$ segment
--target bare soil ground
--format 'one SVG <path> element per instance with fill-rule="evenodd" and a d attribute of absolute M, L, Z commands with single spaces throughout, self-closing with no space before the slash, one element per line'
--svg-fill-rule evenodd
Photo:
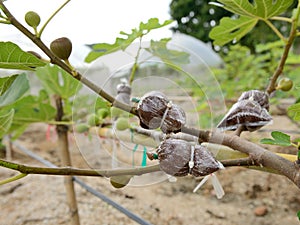
<path fill-rule="evenodd" d="M 241 225 L 280 225 L 284 224 L 295 225 L 299 224 L 296 213 L 300 208 L 300 190 L 286 178 L 281 176 L 242 168 L 228 168 L 216 173 L 225 191 L 225 195 L 220 201 L 215 197 L 212 186 L 209 182 L 196 193 L 191 192 L 199 181 L 189 176 L 177 179 L 177 183 L 166 180 L 159 182 L 154 175 L 147 177 L 146 185 L 135 186 L 130 185 L 122 189 L 116 189 L 112 187 L 108 179 L 95 177 L 85 177 L 81 179 L 119 204 L 153 224 L 162 225 L 170 224 L 175 225 Z M 0 187 L 0 225 L 60 224 L 65 225 L 70 224 L 68 207 L 66 201 L 63 178 L 59 176 L 30 175 L 22 179 Z M 109 225 L 132 224 L 136 223 L 106 203 L 95 197 L 76 184 L 76 191 L 81 224 L 86 225 Z M 61 164 L 56 149 L 55 139 L 48 141 L 45 135 L 47 127 L 40 124 L 36 124 L 26 131 L 21 137 L 19 142 L 32 151 L 57 165 Z M 80 150 L 70 134 L 72 160 L 75 167 L 87 168 L 91 165 L 100 168 L 104 168 L 109 160 L 108 156 L 103 155 L 100 159 L 93 148 L 100 143 L 93 138 L 92 142 L 85 136 L 81 136 L 80 145 L 85 148 Z M 269 137 L 269 130 L 282 129 L 296 132 L 300 129 L 283 116 L 275 116 L 274 124 L 266 127 L 265 132 L 243 133 L 245 138 L 257 141 L 264 137 Z M 43 166 L 42 164 L 32 159 L 15 148 L 13 160 L 28 165 Z M 8 169 L 0 168 L 0 179 L 7 178 L 17 173 Z M 270 150 L 288 153 L 295 153 L 294 149 L 290 148 L 272 147 L 267 146 Z M 111 143 L 104 140 L 102 144 L 107 145 Z"/>

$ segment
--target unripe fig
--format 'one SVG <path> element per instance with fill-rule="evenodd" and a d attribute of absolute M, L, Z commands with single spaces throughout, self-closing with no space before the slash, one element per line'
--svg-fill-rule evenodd
<path fill-rule="evenodd" d="M 116 129 L 122 131 L 127 129 L 131 127 L 130 126 L 129 122 L 127 118 L 125 118 L 121 117 L 117 119 L 116 122 Z"/>
<path fill-rule="evenodd" d="M 72 43 L 68 38 L 64 37 L 60 38 L 59 38 L 51 42 L 50 47 L 51 51 L 58 57 L 63 60 L 68 60 L 69 57 L 72 51 Z"/>
<path fill-rule="evenodd" d="M 75 131 L 79 133 L 83 133 L 88 131 L 90 127 L 88 124 L 84 123 L 78 123 L 80 124 L 76 124 L 75 127 Z"/>
<path fill-rule="evenodd" d="M 98 109 L 96 114 L 100 117 L 98 118 L 102 118 L 102 119 L 107 117 L 109 112 L 108 111 L 106 108 L 100 108 L 102 109 Z"/>
<path fill-rule="evenodd" d="M 34 28 L 38 28 L 37 27 L 40 23 L 40 17 L 36 12 L 30 11 L 26 13 L 25 16 L 25 20 L 28 25 Z"/>
<path fill-rule="evenodd" d="M 281 78 L 278 83 L 278 84 L 276 88 L 278 90 L 284 91 L 288 91 L 292 88 L 293 84 L 293 81 L 288 78 Z"/>
<path fill-rule="evenodd" d="M 129 182 L 132 176 L 130 175 L 124 175 L 120 176 L 114 176 L 110 178 L 110 183 L 111 183 L 113 187 L 118 188 L 122 188 L 126 186 Z"/>
<path fill-rule="evenodd" d="M 97 126 L 102 122 L 102 118 L 100 121 L 100 118 L 94 113 L 90 115 L 89 114 L 87 121 L 90 126 Z"/>
<path fill-rule="evenodd" d="M 115 118 L 121 116 L 123 112 L 121 109 L 114 107 L 112 107 L 110 108 L 111 118 Z"/>

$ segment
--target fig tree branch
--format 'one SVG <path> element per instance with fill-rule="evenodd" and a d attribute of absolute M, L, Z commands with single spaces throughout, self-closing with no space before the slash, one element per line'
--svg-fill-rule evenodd
<path fill-rule="evenodd" d="M 66 5 L 72 0 L 68 0 L 60 6 L 47 20 L 41 28 L 37 35 L 39 38 L 40 38 L 44 30 L 48 24 L 55 16 L 61 9 L 65 7 L 65 5 Z"/>
<path fill-rule="evenodd" d="M 133 168 L 126 168 L 106 170 L 88 169 L 81 169 L 69 167 L 49 168 L 51 167 L 38 167 L 28 166 L 0 159 L 0 166 L 3 167 L 18 171 L 23 174 L 30 174 L 53 175 L 62 175 L 90 176 L 105 177 L 109 177 L 125 175 L 140 175 L 160 171 L 159 165 L 158 164 L 145 167 Z"/>
<path fill-rule="evenodd" d="M 297 35 L 297 31 L 298 21 L 300 13 L 300 4 L 298 1 L 298 7 L 297 5 L 296 11 L 292 19 L 291 26 L 291 28 L 289 36 L 284 48 L 284 51 L 282 55 L 279 63 L 275 71 L 270 80 L 267 88 L 266 91 L 269 94 L 276 90 L 276 84 L 278 77 L 282 74 L 288 55 L 291 47 Z"/>
<path fill-rule="evenodd" d="M 300 170 L 299 165 L 284 158 L 274 153 L 263 148 L 258 145 L 243 139 L 241 137 L 234 135 L 230 135 L 216 131 L 203 131 L 193 128 L 183 127 L 182 132 L 192 135 L 197 136 L 201 142 L 206 142 L 220 144 L 230 147 L 235 150 L 237 150 L 246 154 L 258 165 L 272 169 L 276 170 L 280 174 L 284 175 L 296 184 L 300 189 Z"/>
<path fill-rule="evenodd" d="M 251 156 L 252 149 L 240 150 L 236 151 L 233 148 L 227 147 L 231 144 L 225 145 L 220 145 L 218 140 L 222 139 L 222 144 L 226 139 L 219 133 L 220 137 L 215 138 L 216 140 L 214 145 L 212 140 L 205 140 L 207 141 L 201 144 L 205 146 L 215 155 L 216 159 L 223 163 L 225 167 L 230 166 L 245 166 L 254 169 L 273 173 L 282 174 L 280 170 L 270 167 L 263 166 L 263 164 L 259 162 L 253 154 Z M 156 148 L 159 144 L 166 137 L 162 133 L 154 130 L 147 130 L 139 127 L 131 128 L 130 132 L 126 131 L 119 132 L 114 130 L 110 128 L 103 128 L 93 127 L 90 131 L 91 134 L 95 134 L 103 137 L 115 139 L 117 135 L 119 140 L 136 144 L 139 144 L 154 148 Z M 194 130 L 189 128 L 185 128 L 187 133 L 193 134 L 191 135 L 183 133 L 169 134 L 170 138 L 185 140 L 185 141 L 198 143 L 196 136 L 198 130 Z M 292 164 L 297 160 L 297 155 L 275 153 L 265 150 L 269 155 L 265 156 L 267 160 L 271 160 L 270 164 L 274 161 L 273 157 L 278 158 L 284 158 Z M 241 143 L 240 149 L 244 149 L 245 148 Z M 227 139 L 231 137 L 233 135 L 227 135 Z M 254 150 L 258 146 L 254 144 Z M 237 143 L 242 138 L 238 138 Z M 216 136 L 218 133 L 213 134 Z M 203 142 L 203 139 L 200 141 Z M 207 133 L 206 131 L 203 132 Z"/>

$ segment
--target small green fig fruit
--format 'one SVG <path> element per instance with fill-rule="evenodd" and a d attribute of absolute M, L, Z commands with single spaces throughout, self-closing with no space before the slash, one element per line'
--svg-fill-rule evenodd
<path fill-rule="evenodd" d="M 69 57 L 72 51 L 72 43 L 68 38 L 64 37 L 60 38 L 59 38 L 51 42 L 50 47 L 51 51 L 58 57 L 63 60 L 68 60 Z"/>
<path fill-rule="evenodd" d="M 28 25 L 34 28 L 38 28 L 37 27 L 40 23 L 40 17 L 37 13 L 33 11 L 30 11 L 26 13 L 25 16 L 25 20 Z"/>
<path fill-rule="evenodd" d="M 120 131 L 126 130 L 126 129 L 130 128 L 130 124 L 129 123 L 128 118 L 125 118 L 121 117 L 117 119 L 116 122 L 116 129 Z"/>
<path fill-rule="evenodd" d="M 109 113 L 107 109 L 105 108 L 100 108 L 102 109 L 98 109 L 96 114 L 101 118 L 103 119 L 107 117 Z"/>
<path fill-rule="evenodd" d="M 112 107 L 110 108 L 111 118 L 115 118 L 121 116 L 123 112 L 121 109 L 114 107 Z"/>
<path fill-rule="evenodd" d="M 88 131 L 90 127 L 88 124 L 84 123 L 78 123 L 80 124 L 76 124 L 75 127 L 75 131 L 79 133 L 83 133 Z"/>
<path fill-rule="evenodd" d="M 114 176 L 110 178 L 110 183 L 111 183 L 113 187 L 118 188 L 122 188 L 126 186 L 129 182 L 132 176 L 130 175 L 124 175 L 120 176 Z"/>
<path fill-rule="evenodd" d="M 291 89 L 293 86 L 293 81 L 288 78 L 281 78 L 279 81 L 277 86 L 276 89 L 279 90 L 287 92 L 287 91 L 291 90 Z"/>
<path fill-rule="evenodd" d="M 99 117 L 94 113 L 92 114 L 90 114 L 87 119 L 88 124 L 91 126 L 97 126 L 99 125 L 101 121 Z"/>

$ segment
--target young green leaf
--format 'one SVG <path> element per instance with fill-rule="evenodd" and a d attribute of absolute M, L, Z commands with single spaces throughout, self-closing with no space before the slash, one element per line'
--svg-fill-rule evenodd
<path fill-rule="evenodd" d="M 57 66 L 52 66 L 48 64 L 45 67 L 37 68 L 36 73 L 37 76 L 40 80 L 45 89 L 51 94 L 56 94 L 65 99 L 67 99 L 72 96 L 76 94 L 80 89 L 82 87 L 81 83 L 77 80 L 75 79 Z"/>
<path fill-rule="evenodd" d="M 26 124 L 37 122 L 46 122 L 46 123 L 54 120 L 56 113 L 56 109 L 51 106 L 50 104 L 46 103 L 40 101 L 38 97 L 30 95 L 25 97 L 24 97 L 12 104 L 3 108 L 3 110 L 5 110 L 10 111 L 8 110 L 14 109 L 15 114 L 14 112 L 13 124 L 16 127 Z"/>
<path fill-rule="evenodd" d="M 289 107 L 288 108 L 288 112 L 292 115 L 294 120 L 296 121 L 300 121 L 300 103 L 295 103 L 297 104 L 294 104 Z"/>
<path fill-rule="evenodd" d="M 2 138 L 6 133 L 7 135 L 7 133 L 11 126 L 13 120 L 14 114 L 14 109 L 11 109 L 11 110 L 7 112 L 8 111 L 0 111 L 0 138 Z"/>
<path fill-rule="evenodd" d="M 277 131 L 273 131 L 271 134 L 271 135 L 273 138 L 274 139 L 265 138 L 261 140 L 261 143 L 264 144 L 278 145 L 283 146 L 290 146 L 292 144 L 290 138 L 290 136 L 284 133 Z"/>
<path fill-rule="evenodd" d="M 0 97 L 0 108 L 13 103 L 22 97 L 29 89 L 29 82 L 27 78 L 26 74 L 19 74 L 21 75 L 17 75 L 17 77 L 11 79 L 14 79 L 12 83 Z"/>
<path fill-rule="evenodd" d="M 213 28 L 209 34 L 209 37 L 214 40 L 214 44 L 217 45 L 222 46 L 228 43 L 233 40 L 238 41 L 243 37 L 249 32 L 251 31 L 258 21 L 258 20 L 259 19 L 242 16 L 237 19 L 235 19 L 227 17 L 222 18 L 219 25 Z"/>
<path fill-rule="evenodd" d="M 150 18 L 147 23 L 143 23 L 141 22 L 138 29 L 136 28 L 132 29 L 130 34 L 123 31 L 120 32 L 121 35 L 125 36 L 125 38 L 122 38 L 118 37 L 113 44 L 105 43 L 100 43 L 89 45 L 88 46 L 92 48 L 92 50 L 85 59 L 86 62 L 91 62 L 100 57 L 117 51 L 120 50 L 124 51 L 130 44 L 138 38 L 140 38 L 150 32 L 151 30 L 163 27 L 164 26 L 168 25 L 172 22 L 174 21 L 170 20 L 167 20 L 160 24 L 158 19 L 156 18 Z"/>
<path fill-rule="evenodd" d="M 261 0 L 257 1 L 241 0 L 216 0 L 219 2 L 223 4 L 223 8 L 229 11 L 242 16 L 253 17 L 251 18 L 267 19 L 280 14 L 284 12 L 290 7 L 293 2 L 293 0 Z"/>
<path fill-rule="evenodd" d="M 161 25 L 159 22 L 159 19 L 157 18 L 151 18 L 146 22 L 148 23 L 145 23 L 141 22 L 139 26 L 139 30 L 145 30 L 149 32 L 149 31 L 163 27 L 167 25 L 168 25 L 174 21 L 172 20 L 168 20 L 164 21 Z"/>
<path fill-rule="evenodd" d="M 25 52 L 17 45 L 11 42 L 0 42 L 0 50 L 1 48 L 0 55 L 0 68 L 8 69 L 29 70 L 33 70 L 37 67 L 40 67 L 46 65 L 44 64 L 46 63 L 39 59 L 35 56 L 29 53 Z"/>
<path fill-rule="evenodd" d="M 178 65 L 179 64 L 185 64 L 189 63 L 189 54 L 185 52 L 175 50 L 171 50 L 167 48 L 167 44 L 170 39 L 163 39 L 159 41 L 155 41 L 151 40 L 151 42 L 150 47 L 145 49 L 146 50 L 152 54 L 154 56 L 156 56 L 162 59 L 162 61 L 166 62 L 166 63 Z"/>
<path fill-rule="evenodd" d="M 12 75 L 12 76 L 0 78 L 0 96 L 2 96 L 11 85 L 18 76 L 19 75 Z"/>

